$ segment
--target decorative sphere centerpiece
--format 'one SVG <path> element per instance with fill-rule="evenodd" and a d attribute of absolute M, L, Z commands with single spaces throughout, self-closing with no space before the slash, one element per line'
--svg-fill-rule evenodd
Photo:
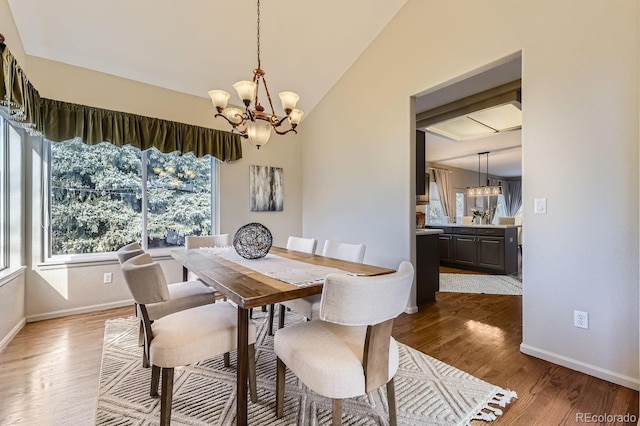
<path fill-rule="evenodd" d="M 243 226 L 235 233 L 233 241 L 233 247 L 239 255 L 247 259 L 256 259 L 264 257 L 269 251 L 272 245 L 272 234 L 265 226 L 259 223 L 250 223 Z"/>

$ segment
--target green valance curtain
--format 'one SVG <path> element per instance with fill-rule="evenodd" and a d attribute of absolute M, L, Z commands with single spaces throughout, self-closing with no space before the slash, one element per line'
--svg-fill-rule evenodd
<path fill-rule="evenodd" d="M 38 92 L 28 80 L 24 72 L 18 65 L 16 60 L 9 50 L 2 42 L 0 46 L 1 53 L 0 58 L 2 70 L 2 79 L 0 79 L 0 105 L 6 108 L 9 115 L 9 119 L 20 126 L 28 129 L 33 133 L 37 133 L 42 131 L 42 123 L 40 111 L 40 97 Z"/>
<path fill-rule="evenodd" d="M 199 157 L 209 154 L 223 161 L 230 161 L 242 158 L 241 138 L 238 134 L 133 114 L 102 109 L 43 98 L 39 96 L 38 91 L 33 87 L 9 50 L 4 44 L 0 44 L 3 77 L 0 81 L 0 103 L 7 108 L 11 120 L 34 133 L 42 133 L 46 139 L 57 142 L 78 138 L 91 145 L 106 141 L 118 146 L 129 144 L 143 150 L 154 147 L 163 152 L 171 152 L 178 151 L 182 153 L 192 152 Z"/>
<path fill-rule="evenodd" d="M 199 157 L 209 154 L 223 161 L 242 159 L 240 136 L 236 134 L 175 122 L 120 112 L 101 109 L 43 98 L 41 102 L 45 138 L 57 142 L 77 138 L 81 138 L 86 144 L 93 145 L 106 141 L 118 146 L 129 144 L 143 150 L 154 147 L 163 152 L 179 151 L 183 153 L 192 152 Z"/>

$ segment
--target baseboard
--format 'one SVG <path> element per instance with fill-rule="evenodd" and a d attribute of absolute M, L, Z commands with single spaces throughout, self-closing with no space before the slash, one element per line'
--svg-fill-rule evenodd
<path fill-rule="evenodd" d="M 39 314 L 27 316 L 26 321 L 28 322 L 32 322 L 55 318 L 78 314 L 98 311 L 128 306 L 132 306 L 132 315 L 133 313 L 133 298 L 128 300 L 120 301 L 82 307 Z"/>
<path fill-rule="evenodd" d="M 24 326 L 27 323 L 26 318 L 22 318 L 11 331 L 10 331 L 8 335 L 4 337 L 0 343 L 0 351 L 1 353 L 4 349 L 12 340 L 19 332 Z"/>
<path fill-rule="evenodd" d="M 529 355 L 587 374 L 637 391 L 640 390 L 640 379 L 624 375 L 590 364 L 570 358 L 551 352 L 527 345 L 523 343 L 520 346 L 520 351 L 525 354 Z"/>
<path fill-rule="evenodd" d="M 404 312 L 408 314 L 413 314 L 418 312 L 418 307 L 416 306 L 407 306 Z"/>

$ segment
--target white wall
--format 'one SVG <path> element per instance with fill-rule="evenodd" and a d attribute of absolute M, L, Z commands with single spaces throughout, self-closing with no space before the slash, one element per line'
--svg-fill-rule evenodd
<path fill-rule="evenodd" d="M 638 389 L 638 256 L 638 49 L 638 3 L 633 0 L 618 0 L 615 8 L 598 0 L 516 2 L 501 0 L 487 3 L 470 0 L 439 2 L 410 0 L 304 122 L 303 174 L 303 228 L 305 236 L 366 242 L 366 261 L 392 267 L 413 256 L 413 124 L 410 97 L 522 50 L 523 64 L 523 184 L 525 221 L 524 252 L 523 352 Z M 573 309 L 590 312 L 590 330 L 579 329 L 572 326 Z M 548 198 L 548 214 L 533 215 L 533 198 Z"/>

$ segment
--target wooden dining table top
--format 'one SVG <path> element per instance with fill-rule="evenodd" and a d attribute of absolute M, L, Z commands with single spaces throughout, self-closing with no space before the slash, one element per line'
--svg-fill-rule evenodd
<path fill-rule="evenodd" d="M 172 257 L 180 263 L 187 269 L 194 272 L 207 284 L 213 287 L 241 308 L 248 309 L 321 293 L 323 284 L 316 284 L 304 286 L 298 286 L 268 277 L 259 272 L 225 259 L 206 249 L 178 249 L 171 252 Z M 300 252 L 278 247 L 272 247 L 268 253 L 271 254 L 314 265 L 340 269 L 353 274 L 368 276 L 380 275 L 396 272 L 392 269 L 330 258 L 319 255 Z"/>

